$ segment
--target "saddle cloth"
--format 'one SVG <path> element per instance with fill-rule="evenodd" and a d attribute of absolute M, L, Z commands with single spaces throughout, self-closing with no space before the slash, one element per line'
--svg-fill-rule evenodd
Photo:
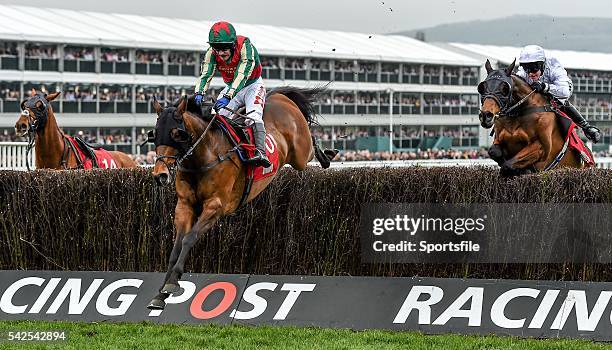
<path fill-rule="evenodd" d="M 65 136 L 77 152 L 77 156 L 83 165 L 83 169 L 87 170 L 95 168 L 108 169 L 112 169 L 117 168 L 117 165 L 111 154 L 103 148 L 95 148 L 90 145 L 78 137 L 73 138 L 67 135 Z"/>
<path fill-rule="evenodd" d="M 221 115 L 217 115 L 216 120 L 217 126 L 220 127 L 233 145 L 238 147 L 238 155 L 244 164 L 249 158 L 253 157 L 256 149 L 254 143 L 254 138 L 252 126 L 244 125 L 225 117 Z M 265 142 L 266 144 L 266 153 L 273 166 L 267 168 L 257 167 L 251 165 L 247 166 L 248 175 L 253 177 L 253 181 L 258 181 L 273 175 L 278 171 L 279 162 L 278 145 L 272 134 L 266 134 Z"/>
<path fill-rule="evenodd" d="M 594 165 L 595 163 L 593 155 L 591 151 L 577 134 L 577 126 L 566 113 L 559 109 L 557 105 L 552 104 L 556 111 L 557 119 L 561 127 L 562 135 L 564 135 L 564 141 L 568 142 L 568 148 L 577 153 L 585 164 Z"/>

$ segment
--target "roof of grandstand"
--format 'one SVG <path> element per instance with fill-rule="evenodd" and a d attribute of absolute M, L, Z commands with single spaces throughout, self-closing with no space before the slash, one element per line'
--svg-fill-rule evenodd
<path fill-rule="evenodd" d="M 547 53 L 557 58 L 565 68 L 579 70 L 612 71 L 612 54 L 606 53 L 600 53 L 579 51 L 557 50 L 551 50 L 544 48 Z M 460 43 L 450 43 L 449 45 L 481 56 L 490 58 L 503 63 L 510 64 L 516 56 L 517 62 L 521 47 L 487 45 Z"/>
<path fill-rule="evenodd" d="M 70 44 L 116 46 L 157 49 L 198 50 L 205 48 L 209 29 L 213 22 L 205 21 L 111 13 L 105 13 L 9 5 L 0 5 L 0 39 L 9 40 L 21 40 L 35 42 L 60 42 Z M 474 59 L 409 37 L 398 35 L 383 35 L 321 30 L 237 23 L 235 25 L 238 33 L 249 37 L 254 43 L 260 53 L 270 55 L 300 56 L 406 62 L 476 66 L 483 64 Z M 199 37 L 193 33 L 201 33 Z"/>

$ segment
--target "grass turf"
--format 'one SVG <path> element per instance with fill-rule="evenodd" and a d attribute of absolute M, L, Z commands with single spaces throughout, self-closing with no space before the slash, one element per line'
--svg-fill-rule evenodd
<path fill-rule="evenodd" d="M 482 349 L 612 349 L 612 344 L 598 343 L 581 340 L 542 340 L 492 336 L 432 335 L 425 335 L 413 332 L 400 332 L 373 330 L 362 331 L 310 328 L 276 327 L 219 326 L 211 325 L 200 326 L 182 325 L 160 325 L 148 323 L 83 323 L 28 321 L 2 321 L 0 325 L 0 333 L 5 338 L 8 331 L 25 331 L 68 330 L 68 341 L 53 343 L 32 343 L 0 342 L 0 349 L 185 349 L 383 349 L 421 349 L 425 350 Z"/>

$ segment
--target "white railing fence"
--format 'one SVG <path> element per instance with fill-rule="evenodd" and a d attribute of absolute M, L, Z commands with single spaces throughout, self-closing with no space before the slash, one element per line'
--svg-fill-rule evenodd
<path fill-rule="evenodd" d="M 0 142 L 0 170 L 27 170 L 26 161 L 27 146 L 27 142 Z M 30 168 L 34 168 L 34 148 L 30 153 Z"/>
<path fill-rule="evenodd" d="M 468 166 L 496 166 L 495 162 L 489 159 L 429 159 L 425 160 L 382 161 L 363 161 L 333 162 L 331 168 L 379 167 L 392 167 L 390 168 L 417 166 L 428 167 Z M 27 142 L 0 142 L 0 170 L 27 170 L 26 165 L 26 154 Z M 600 157 L 596 159 L 597 168 L 612 169 L 612 157 Z M 30 166 L 34 169 L 34 149 L 30 154 Z M 312 162 L 308 165 L 319 166 L 319 162 Z"/>

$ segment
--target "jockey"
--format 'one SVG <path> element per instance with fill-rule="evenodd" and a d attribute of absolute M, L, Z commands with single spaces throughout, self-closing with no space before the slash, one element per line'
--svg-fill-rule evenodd
<path fill-rule="evenodd" d="M 519 56 L 519 62 L 520 66 L 516 74 L 525 79 L 535 91 L 542 93 L 549 93 L 563 104 L 562 109 L 584 132 L 586 137 L 596 144 L 601 138 L 601 133 L 599 129 L 589 124 L 589 123 L 569 101 L 573 88 L 573 84 L 566 71 L 557 59 L 545 54 L 544 49 L 536 45 L 528 45 L 523 48 Z"/>
<path fill-rule="evenodd" d="M 218 69 L 226 85 L 220 93 L 214 107 L 215 111 L 228 118 L 232 113 L 223 107 L 226 107 L 235 111 L 242 106 L 246 106 L 246 115 L 255 122 L 253 128 L 256 149 L 254 157 L 246 161 L 258 166 L 270 167 L 271 163 L 267 157 L 265 147 L 266 132 L 263 121 L 263 114 L 266 92 L 261 76 L 262 68 L 257 50 L 247 37 L 238 36 L 231 23 L 221 21 L 214 24 L 210 30 L 208 43 L 211 47 L 206 50 L 201 67 L 201 75 L 196 82 L 195 89 L 195 102 L 200 105 L 212 79 L 216 68 Z"/>

